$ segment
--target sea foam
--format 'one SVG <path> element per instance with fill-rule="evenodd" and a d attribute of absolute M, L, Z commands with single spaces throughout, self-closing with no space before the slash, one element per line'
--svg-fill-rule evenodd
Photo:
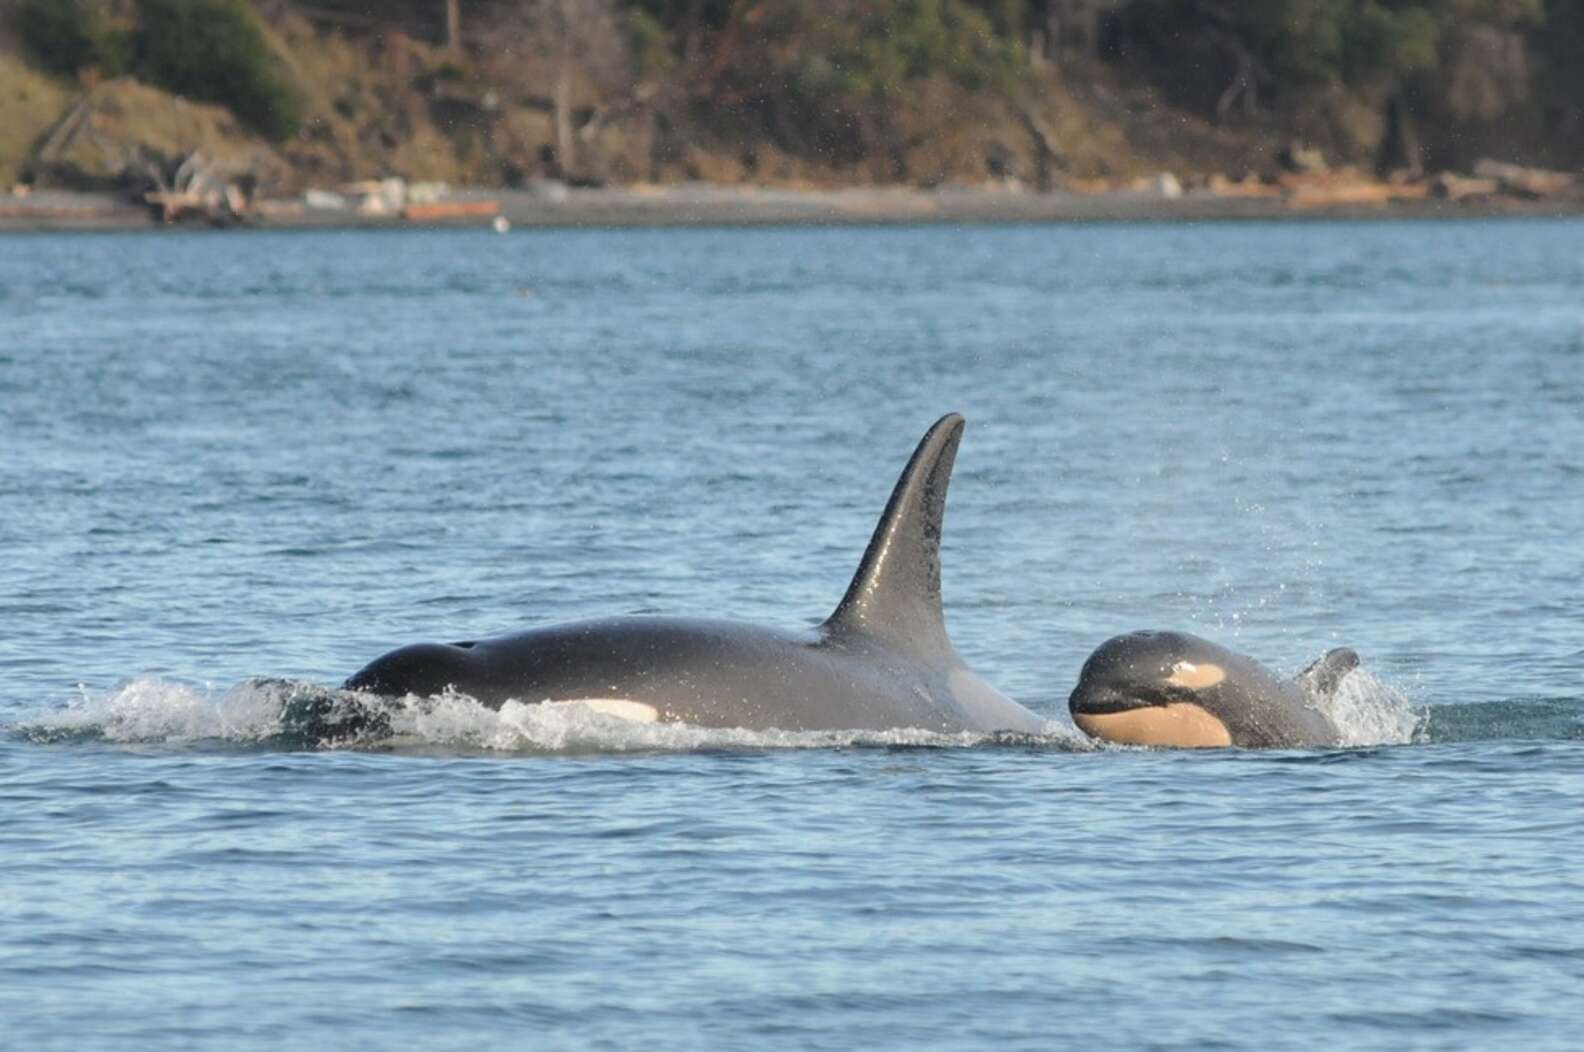
<path fill-rule="evenodd" d="M 639 723 L 580 704 L 542 705 L 508 701 L 496 711 L 463 694 L 448 693 L 432 698 L 381 699 L 297 681 L 252 678 L 224 690 L 140 677 L 103 693 L 85 692 L 62 709 L 19 722 L 12 732 L 38 742 L 88 741 L 172 745 L 209 743 L 271 748 L 439 748 L 469 752 L 578 753 L 736 749 L 810 749 L 847 747 L 958 748 L 1005 745 L 1066 751 L 1089 751 L 1095 747 L 1070 726 L 1054 720 L 1039 734 L 940 733 L 922 729 L 789 731 L 699 727 L 675 723 Z"/>

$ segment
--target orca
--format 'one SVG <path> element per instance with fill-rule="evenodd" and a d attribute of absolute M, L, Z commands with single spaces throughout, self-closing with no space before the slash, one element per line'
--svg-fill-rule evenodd
<path fill-rule="evenodd" d="M 1293 679 L 1282 679 L 1251 658 L 1194 635 L 1169 631 L 1140 631 L 1111 638 L 1094 651 L 1083 666 L 1078 684 L 1069 697 L 1069 710 L 1077 727 L 1092 738 L 1123 744 L 1182 747 L 1236 746 L 1245 748 L 1334 746 L 1341 743 L 1340 731 L 1321 706 L 1359 662 L 1358 653 L 1346 647 L 1330 650 Z"/>
<path fill-rule="evenodd" d="M 777 630 L 726 620 L 626 617 L 555 624 L 507 635 L 461 642 L 409 644 L 377 658 L 346 680 L 344 689 L 382 697 L 430 697 L 453 691 L 497 710 L 509 700 L 525 704 L 576 705 L 617 719 L 640 723 L 673 722 L 703 727 L 798 731 L 915 728 L 936 732 L 1039 732 L 1048 721 L 999 693 L 965 664 L 947 634 L 942 605 L 939 552 L 949 479 L 964 427 L 963 417 L 950 413 L 932 426 L 919 443 L 893 492 L 846 594 L 829 617 L 812 630 Z"/>

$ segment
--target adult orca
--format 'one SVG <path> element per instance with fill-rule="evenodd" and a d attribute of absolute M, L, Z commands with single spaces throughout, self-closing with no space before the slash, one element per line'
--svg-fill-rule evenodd
<path fill-rule="evenodd" d="M 894 490 L 845 596 L 830 617 L 811 631 L 780 631 L 728 621 L 635 617 L 558 624 L 495 638 L 446 644 L 418 643 L 386 653 L 350 677 L 343 687 L 382 696 L 431 696 L 452 690 L 497 709 L 507 702 L 573 704 L 634 722 L 680 722 L 698 726 L 793 730 L 919 728 L 939 732 L 1039 731 L 1047 721 L 999 693 L 966 666 L 947 636 L 942 609 L 939 550 L 949 477 L 965 423 L 953 413 L 940 419 L 922 438 Z"/>
<path fill-rule="evenodd" d="M 1281 679 L 1253 659 L 1191 634 L 1166 631 L 1140 631 L 1109 639 L 1088 658 L 1068 702 L 1075 725 L 1093 738 L 1124 744 L 1187 747 L 1309 747 L 1341 744 L 1340 731 L 1318 704 L 1334 694 L 1345 675 L 1359 664 L 1358 654 L 1347 647 L 1330 650 L 1293 679 Z"/>

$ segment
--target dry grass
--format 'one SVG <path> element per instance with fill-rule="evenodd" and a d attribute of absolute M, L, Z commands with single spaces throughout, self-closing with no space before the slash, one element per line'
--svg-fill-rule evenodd
<path fill-rule="evenodd" d="M 287 172 L 284 164 L 265 142 L 241 126 L 232 113 L 221 107 L 191 102 L 127 78 L 97 84 L 86 96 L 87 113 L 78 130 L 40 160 L 84 184 L 113 182 L 126 171 L 135 171 L 144 160 L 175 161 L 195 151 L 201 152 L 215 170 L 232 175 L 252 173 L 269 184 L 282 182 Z"/>
<path fill-rule="evenodd" d="M 443 124 L 421 84 L 444 64 L 443 54 L 397 32 L 378 39 L 353 39 L 337 33 L 318 33 L 304 20 L 292 16 L 278 26 L 277 48 L 310 99 L 303 132 L 282 149 L 304 178 L 322 184 L 396 174 L 412 179 L 463 182 L 491 182 L 488 163 L 481 163 L 478 133 L 462 119 Z"/>
<path fill-rule="evenodd" d="M 72 98 L 72 91 L 62 84 L 28 68 L 16 57 L 0 53 L 0 192 L 8 191 L 21 174 L 35 146 L 63 114 Z"/>
<path fill-rule="evenodd" d="M 619 184 L 692 179 L 789 187 L 826 187 L 903 182 L 918 185 L 1112 185 L 1167 169 L 1182 175 L 1269 170 L 1277 137 L 1274 127 L 1225 129 L 1168 106 L 1148 88 L 1126 82 L 1102 63 L 1032 72 L 1016 102 L 990 93 L 972 94 L 942 77 L 915 81 L 897 105 L 887 142 L 849 164 L 777 148 L 764 130 L 674 100 L 664 117 L 675 130 L 664 138 L 656 114 L 640 106 L 601 126 L 582 146 L 581 169 Z M 128 80 L 95 88 L 94 135 L 79 137 L 69 164 L 94 179 L 110 174 L 138 146 L 171 158 L 198 148 L 228 167 L 257 164 L 276 193 L 386 175 L 463 184 L 493 184 L 546 173 L 543 155 L 555 132 L 542 98 L 535 105 L 503 83 L 495 86 L 493 112 L 481 103 L 492 94 L 482 71 L 396 31 L 376 38 L 321 31 L 290 13 L 269 26 L 269 45 L 303 90 L 308 107 L 302 133 L 272 151 L 216 107 L 193 104 Z M 32 71 L 0 41 L 0 190 L 17 176 L 42 138 L 78 96 L 75 88 Z"/>

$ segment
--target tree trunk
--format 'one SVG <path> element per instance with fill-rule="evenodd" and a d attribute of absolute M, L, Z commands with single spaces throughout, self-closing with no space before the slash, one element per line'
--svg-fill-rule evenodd
<path fill-rule="evenodd" d="M 1400 87 L 1391 96 L 1386 106 L 1385 131 L 1380 145 L 1376 163 L 1377 173 L 1383 177 L 1398 171 L 1404 172 L 1413 178 L 1423 177 L 1423 154 L 1413 117 Z"/>
<path fill-rule="evenodd" d="M 446 49 L 454 52 L 460 49 L 461 43 L 460 14 L 460 0 L 444 0 L 445 6 L 445 32 L 444 45 Z"/>
<path fill-rule="evenodd" d="M 557 164 L 563 178 L 568 177 L 575 167 L 571 106 L 573 67 L 573 50 L 572 29 L 566 8 L 566 0 L 554 0 L 555 26 L 558 37 L 558 57 L 554 96 L 554 112 L 557 147 Z"/>
<path fill-rule="evenodd" d="M 1225 124 L 1232 107 L 1241 98 L 1244 103 L 1245 114 L 1251 118 L 1258 108 L 1258 97 L 1252 57 L 1240 47 L 1237 50 L 1237 69 L 1231 81 L 1218 99 L 1216 110 L 1217 124 Z"/>
<path fill-rule="evenodd" d="M 704 0 L 691 0 L 685 14 L 682 26 L 683 52 L 683 63 L 690 67 L 697 63 L 703 53 L 703 16 Z"/>

